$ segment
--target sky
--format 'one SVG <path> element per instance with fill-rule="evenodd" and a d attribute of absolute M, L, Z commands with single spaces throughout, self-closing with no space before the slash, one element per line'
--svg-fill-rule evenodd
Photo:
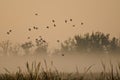
<path fill-rule="evenodd" d="M 0 0 L 0 39 L 2 40 L 6 40 L 8 39 L 15 42 L 21 42 L 26 41 L 28 36 L 30 36 L 32 41 L 33 40 L 40 35 L 52 45 L 55 44 L 57 44 L 56 40 L 64 40 L 76 34 L 83 34 L 87 32 L 98 31 L 106 33 L 110 33 L 113 36 L 120 36 L 120 0 Z M 39 29 L 38 31 L 32 30 L 30 33 L 27 29 L 32 27 L 35 26 L 39 27 Z M 73 21 L 71 23 L 70 21 L 66 24 L 63 22 L 66 20 L 70 20 L 68 19 L 73 19 Z M 12 29 L 12 33 L 8 36 L 6 33 L 8 30 Z M 54 18 L 56 26 L 54 29 L 52 21 Z M 51 28 L 47 29 L 46 30 L 46 26 L 48 26 Z M 72 26 L 72 25 L 76 25 L 74 29 Z M 85 25 L 81 25 L 81 22 L 85 23 L 83 24 Z M 37 13 L 38 15 L 36 16 L 35 14 Z"/>

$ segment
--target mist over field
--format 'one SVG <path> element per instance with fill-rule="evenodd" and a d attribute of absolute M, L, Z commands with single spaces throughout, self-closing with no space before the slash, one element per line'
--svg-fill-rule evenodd
<path fill-rule="evenodd" d="M 114 66 L 114 70 L 118 64 L 119 60 L 120 61 L 119 57 L 120 55 L 115 55 L 111 54 L 113 55 L 106 54 L 96 55 L 95 53 L 89 54 L 85 54 L 87 53 L 81 54 L 76 53 L 70 54 L 68 53 L 63 56 L 61 54 L 53 55 L 34 55 L 18 56 L 0 56 L 0 73 L 4 73 L 5 72 L 4 68 L 6 68 L 10 71 L 13 72 L 17 71 L 20 66 L 24 72 L 25 70 L 26 72 L 26 65 L 25 67 L 26 62 L 30 62 L 28 63 L 32 64 L 32 62 L 42 62 L 42 66 L 45 67 L 44 60 L 46 60 L 48 65 L 48 67 L 55 68 L 57 68 L 58 71 L 65 72 L 74 72 L 78 71 L 75 69 L 78 68 L 79 72 L 82 73 L 86 70 L 85 69 L 89 67 L 90 66 L 91 66 L 93 67 L 89 70 L 95 73 L 97 72 L 101 72 L 103 70 L 102 63 L 103 62 L 106 66 L 108 68 L 106 68 L 109 73 L 110 67 L 110 60 Z M 53 62 L 53 66 L 52 67 L 51 62 Z"/>
<path fill-rule="evenodd" d="M 61 72 L 72 72 L 79 71 L 80 73 L 84 73 L 87 68 L 91 67 L 90 71 L 96 73 L 100 72 L 105 69 L 103 69 L 103 65 L 105 65 L 106 72 L 109 72 L 111 68 L 111 64 L 113 65 L 113 69 L 115 70 L 119 63 L 120 59 L 119 60 L 120 52 L 120 39 L 116 37 L 110 37 L 110 34 L 106 34 L 101 32 L 93 32 L 90 34 L 91 33 L 87 33 L 83 35 L 76 35 L 72 38 L 68 38 L 68 39 L 62 42 L 59 40 L 55 41 L 60 45 L 60 49 L 59 47 L 57 47 L 53 50 L 50 50 L 49 47 L 49 43 L 44 39 L 40 36 L 33 41 L 29 41 L 29 40 L 20 44 L 11 44 L 13 43 L 8 40 L 6 41 L 2 41 L 0 44 L 0 67 L 1 73 L 3 73 L 7 70 L 10 70 L 10 72 L 14 72 L 18 70 L 20 66 L 20 69 L 21 67 L 23 71 L 26 71 L 26 65 L 25 67 L 26 62 L 29 62 L 31 64 L 35 62 L 41 62 L 43 67 L 47 66 L 46 65 L 47 64 L 48 65 L 47 67 L 56 69 Z M 46 64 L 44 63 L 45 59 L 46 60 Z"/>
<path fill-rule="evenodd" d="M 119 29 L 120 25 L 120 0 L 62 0 L 18 0 L 0 0 L 0 80 L 120 80 L 120 33 Z M 96 77 L 95 74 L 99 74 Z M 85 75 L 88 74 L 90 75 Z"/>

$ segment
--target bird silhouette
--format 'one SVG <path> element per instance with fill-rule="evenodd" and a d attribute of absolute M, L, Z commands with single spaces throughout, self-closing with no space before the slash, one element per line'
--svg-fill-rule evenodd
<path fill-rule="evenodd" d="M 61 40 L 57 40 L 58 44 L 60 41 Z"/>
<path fill-rule="evenodd" d="M 53 24 L 55 21 L 56 20 L 52 20 Z"/>
<path fill-rule="evenodd" d="M 72 21 L 72 19 L 69 20 Z"/>
<path fill-rule="evenodd" d="M 38 30 L 38 27 L 34 28 L 37 30 Z"/>
<path fill-rule="evenodd" d="M 11 33 L 7 32 L 7 36 L 8 35 Z"/>
<path fill-rule="evenodd" d="M 67 20 L 65 20 L 65 23 L 67 23 Z"/>
<path fill-rule="evenodd" d="M 46 42 L 44 39 L 43 42 Z"/>
<path fill-rule="evenodd" d="M 35 25 L 34 27 L 33 25 L 33 29 L 36 29 Z"/>
<path fill-rule="evenodd" d="M 54 27 L 56 27 L 56 24 L 54 24 Z"/>
<path fill-rule="evenodd" d="M 75 27 L 75 25 L 72 26 Z"/>
<path fill-rule="evenodd" d="M 38 39 L 34 39 L 37 41 L 38 41 Z"/>
<path fill-rule="evenodd" d="M 30 39 L 30 37 L 27 38 Z"/>
<path fill-rule="evenodd" d="M 48 29 L 49 29 L 49 26 L 45 27 Z"/>
<path fill-rule="evenodd" d="M 64 54 L 61 55 L 64 56 Z"/>
<path fill-rule="evenodd" d="M 9 30 L 9 32 L 12 32 L 12 30 Z"/>
<path fill-rule="evenodd" d="M 31 31 L 31 28 L 29 28 L 28 31 Z"/>
<path fill-rule="evenodd" d="M 81 26 L 82 25 L 85 23 L 81 22 Z"/>
<path fill-rule="evenodd" d="M 38 13 L 35 13 L 36 16 L 38 16 Z"/>

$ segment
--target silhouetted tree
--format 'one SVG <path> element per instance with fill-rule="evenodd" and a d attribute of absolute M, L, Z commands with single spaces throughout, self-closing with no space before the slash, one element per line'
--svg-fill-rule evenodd
<path fill-rule="evenodd" d="M 64 43 L 61 43 L 61 51 L 64 52 L 70 52 L 75 51 L 74 48 L 75 50 L 74 46 L 75 48 L 75 43 L 74 39 L 69 38 L 69 39 L 64 41 Z"/>
<path fill-rule="evenodd" d="M 116 53 L 120 52 L 120 49 L 119 40 L 116 38 L 114 36 L 110 42 L 110 52 L 115 52 Z"/>
<path fill-rule="evenodd" d="M 2 41 L 0 44 L 0 46 L 2 49 L 3 54 L 7 55 L 8 54 L 12 43 L 8 40 L 6 41 Z"/>
<path fill-rule="evenodd" d="M 101 53 L 110 52 L 108 53 L 118 52 L 116 53 L 120 52 L 120 40 L 118 40 L 118 39 L 114 37 L 111 39 L 109 38 L 110 34 L 105 34 L 101 32 L 92 32 L 92 34 L 90 34 L 88 33 L 83 36 L 79 35 L 74 36 L 74 38 L 70 40 L 71 39 L 66 40 L 65 42 L 61 44 L 61 50 L 67 52 L 75 51 L 80 52 L 90 53 L 94 52 Z"/>
<path fill-rule="evenodd" d="M 47 53 L 48 45 L 48 43 L 44 40 L 36 40 L 36 45 L 37 47 L 35 51 L 37 53 Z"/>
<path fill-rule="evenodd" d="M 26 54 L 30 53 L 30 49 L 34 46 L 32 42 L 33 41 L 28 41 L 30 42 L 26 42 L 23 44 L 21 46 L 25 52 Z"/>

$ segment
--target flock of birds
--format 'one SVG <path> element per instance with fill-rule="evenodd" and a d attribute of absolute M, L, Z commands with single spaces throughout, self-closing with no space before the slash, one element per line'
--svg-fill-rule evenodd
<path fill-rule="evenodd" d="M 7 32 L 8 36 L 12 31 L 13 30 L 10 30 Z"/>
<path fill-rule="evenodd" d="M 40 27 L 33 26 L 32 28 L 28 28 L 28 31 L 31 32 L 33 30 L 38 30 L 39 28 Z M 64 24 L 65 22 L 66 24 L 70 21 L 71 23 L 73 20 L 74 19 L 70 19 L 68 20 L 64 20 Z M 50 22 L 52 22 L 54 27 L 57 27 L 56 23 L 55 25 L 55 20 L 54 19 Z M 7 30 L 7 35 L 10 35 L 12 32 L 11 28 L 8 32 Z M 51 27 L 47 26 L 46 25 L 46 29 L 49 29 Z M 37 16 L 40 14 L 36 13 L 33 15 Z M 82 23 L 81 21 L 81 25 L 84 25 L 83 21 Z M 72 27 L 76 27 L 76 25 L 72 25 Z M 61 40 L 57 40 L 58 44 L 60 41 Z M 30 39 L 30 37 L 27 37 L 27 39 Z M 37 41 L 38 41 L 38 39 L 34 39 Z M 43 42 L 46 42 L 44 39 Z M 42 39 L 40 35 L 39 37 Z"/>

